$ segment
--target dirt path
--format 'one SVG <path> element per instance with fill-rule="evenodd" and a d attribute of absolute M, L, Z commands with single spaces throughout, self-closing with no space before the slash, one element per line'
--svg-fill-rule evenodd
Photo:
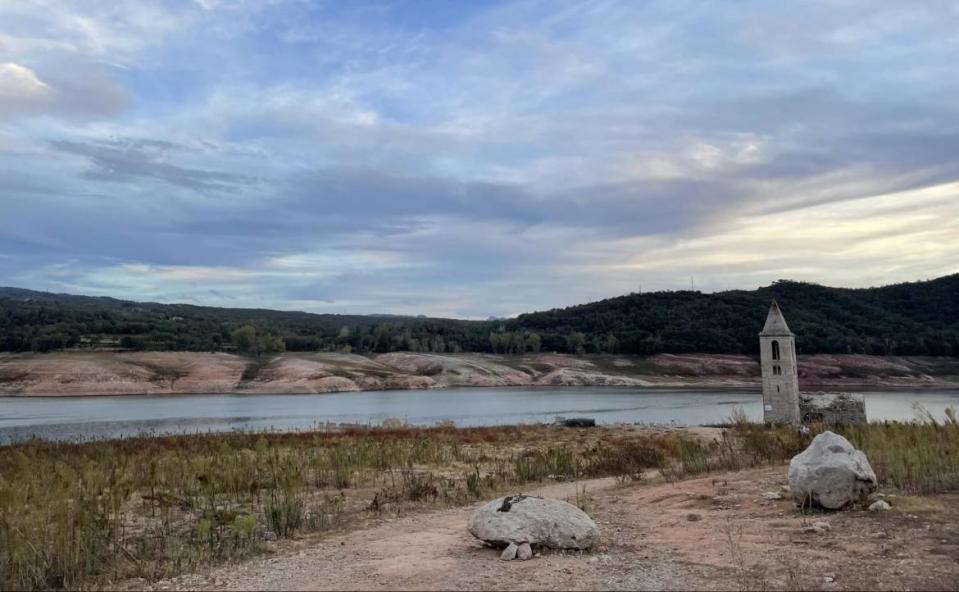
<path fill-rule="evenodd" d="M 500 562 L 497 550 L 484 547 L 467 533 L 465 526 L 474 507 L 430 512 L 381 522 L 367 529 L 299 541 L 274 556 L 157 584 L 156 589 L 370 590 L 639 589 L 952 589 L 959 587 L 959 496 L 918 497 L 890 497 L 895 510 L 880 514 L 856 510 L 803 518 L 788 500 L 763 500 L 762 493 L 780 490 L 785 472 L 782 466 L 669 483 L 620 484 L 608 479 L 549 485 L 529 493 L 570 500 L 585 486 L 590 499 L 588 508 L 602 529 L 601 544 L 590 553 L 543 552 L 530 562 Z M 829 526 L 816 533 L 803 532 L 803 527 L 818 522 Z"/>

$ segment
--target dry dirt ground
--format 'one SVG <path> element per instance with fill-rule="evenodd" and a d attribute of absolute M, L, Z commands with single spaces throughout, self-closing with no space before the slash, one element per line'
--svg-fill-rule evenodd
<path fill-rule="evenodd" d="M 656 589 L 719 589 L 894 590 L 959 589 L 959 496 L 914 497 L 890 494 L 893 511 L 879 513 L 857 510 L 803 516 L 788 499 L 766 501 L 761 494 L 779 491 L 785 481 L 785 466 L 709 476 L 672 483 L 657 481 L 624 484 L 608 479 L 549 485 L 530 493 L 573 501 L 585 485 L 588 510 L 602 528 L 601 544 L 589 553 L 567 553 L 544 550 L 529 562 L 499 562 L 497 550 L 485 547 L 465 531 L 470 513 L 478 507 L 434 511 L 379 520 L 366 528 L 288 542 L 270 556 L 154 584 L 153 589 L 361 590 Z M 820 522 L 814 533 L 802 529 Z M 130 582 L 128 587 L 142 587 L 143 583 Z"/>
<path fill-rule="evenodd" d="M 0 354 L 0 395 L 62 396 L 97 394 L 285 393 L 315 393 L 391 389 L 416 389 L 461 386 L 499 387 L 514 386 L 682 386 L 742 387 L 759 385 L 759 364 L 748 356 L 696 354 L 648 356 L 599 355 L 576 356 L 544 353 L 515 356 L 480 354 L 440 354 L 397 352 L 370 357 L 341 353 L 290 353 L 260 360 L 224 353 L 180 352 L 63 352 L 46 354 Z M 955 387 L 959 382 L 959 358 L 877 357 L 854 355 L 819 355 L 799 358 L 800 381 L 805 389 L 872 387 Z"/>

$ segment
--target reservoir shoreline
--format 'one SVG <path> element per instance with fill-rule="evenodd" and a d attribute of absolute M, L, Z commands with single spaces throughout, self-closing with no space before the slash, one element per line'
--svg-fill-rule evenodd
<path fill-rule="evenodd" d="M 103 395 L 220 394 L 314 394 L 344 392 L 444 389 L 462 387 L 557 387 L 758 388 L 761 384 L 758 360 L 752 356 L 707 354 L 662 354 L 654 356 L 535 354 L 520 355 L 466 354 L 444 354 L 393 352 L 369 357 L 344 353 L 287 353 L 258 359 L 225 353 L 187 352 L 62 352 L 43 354 L 0 354 L 0 397 L 65 397 Z M 799 356 L 800 387 L 806 391 L 898 389 L 945 389 L 959 387 L 959 358 L 842 355 Z"/>
<path fill-rule="evenodd" d="M 753 421 L 762 421 L 761 393 L 756 389 L 716 388 L 592 387 L 453 387 L 412 392 L 399 390 L 313 394 L 240 394 L 99 396 L 52 399 L 40 397 L 10 397 L 0 402 L 0 444 L 36 437 L 62 441 L 187 433 L 229 432 L 237 430 L 259 432 L 313 431 L 346 426 L 431 426 L 442 425 L 465 427 L 540 425 L 553 423 L 556 417 L 590 417 L 602 425 L 707 426 L 722 423 L 739 413 Z M 937 418 L 943 417 L 946 409 L 959 406 L 959 389 L 904 389 L 862 392 L 870 421 L 909 421 L 917 418 L 915 403 Z"/>

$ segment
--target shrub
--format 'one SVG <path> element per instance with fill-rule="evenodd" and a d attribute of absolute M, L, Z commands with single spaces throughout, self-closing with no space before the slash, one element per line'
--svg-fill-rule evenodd
<path fill-rule="evenodd" d="M 304 512 L 303 503 L 289 495 L 284 495 L 278 499 L 271 500 L 265 507 L 264 514 L 266 523 L 277 536 L 285 538 L 290 537 L 298 531 L 303 524 Z"/>

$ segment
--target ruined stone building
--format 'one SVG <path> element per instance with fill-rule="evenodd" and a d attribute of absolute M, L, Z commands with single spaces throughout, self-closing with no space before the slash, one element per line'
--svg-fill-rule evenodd
<path fill-rule="evenodd" d="M 788 326 L 778 304 L 774 301 L 770 307 L 765 325 L 760 335 L 761 363 L 763 390 L 764 421 L 775 423 L 798 423 L 800 419 L 798 374 L 794 335 Z"/>
<path fill-rule="evenodd" d="M 844 393 L 800 393 L 799 388 L 795 336 L 790 330 L 778 304 L 774 301 L 769 310 L 764 328 L 760 334 L 761 364 L 763 395 L 764 421 L 770 423 L 803 423 L 818 422 L 832 424 L 862 423 L 866 421 L 865 404 L 863 396 Z"/>

